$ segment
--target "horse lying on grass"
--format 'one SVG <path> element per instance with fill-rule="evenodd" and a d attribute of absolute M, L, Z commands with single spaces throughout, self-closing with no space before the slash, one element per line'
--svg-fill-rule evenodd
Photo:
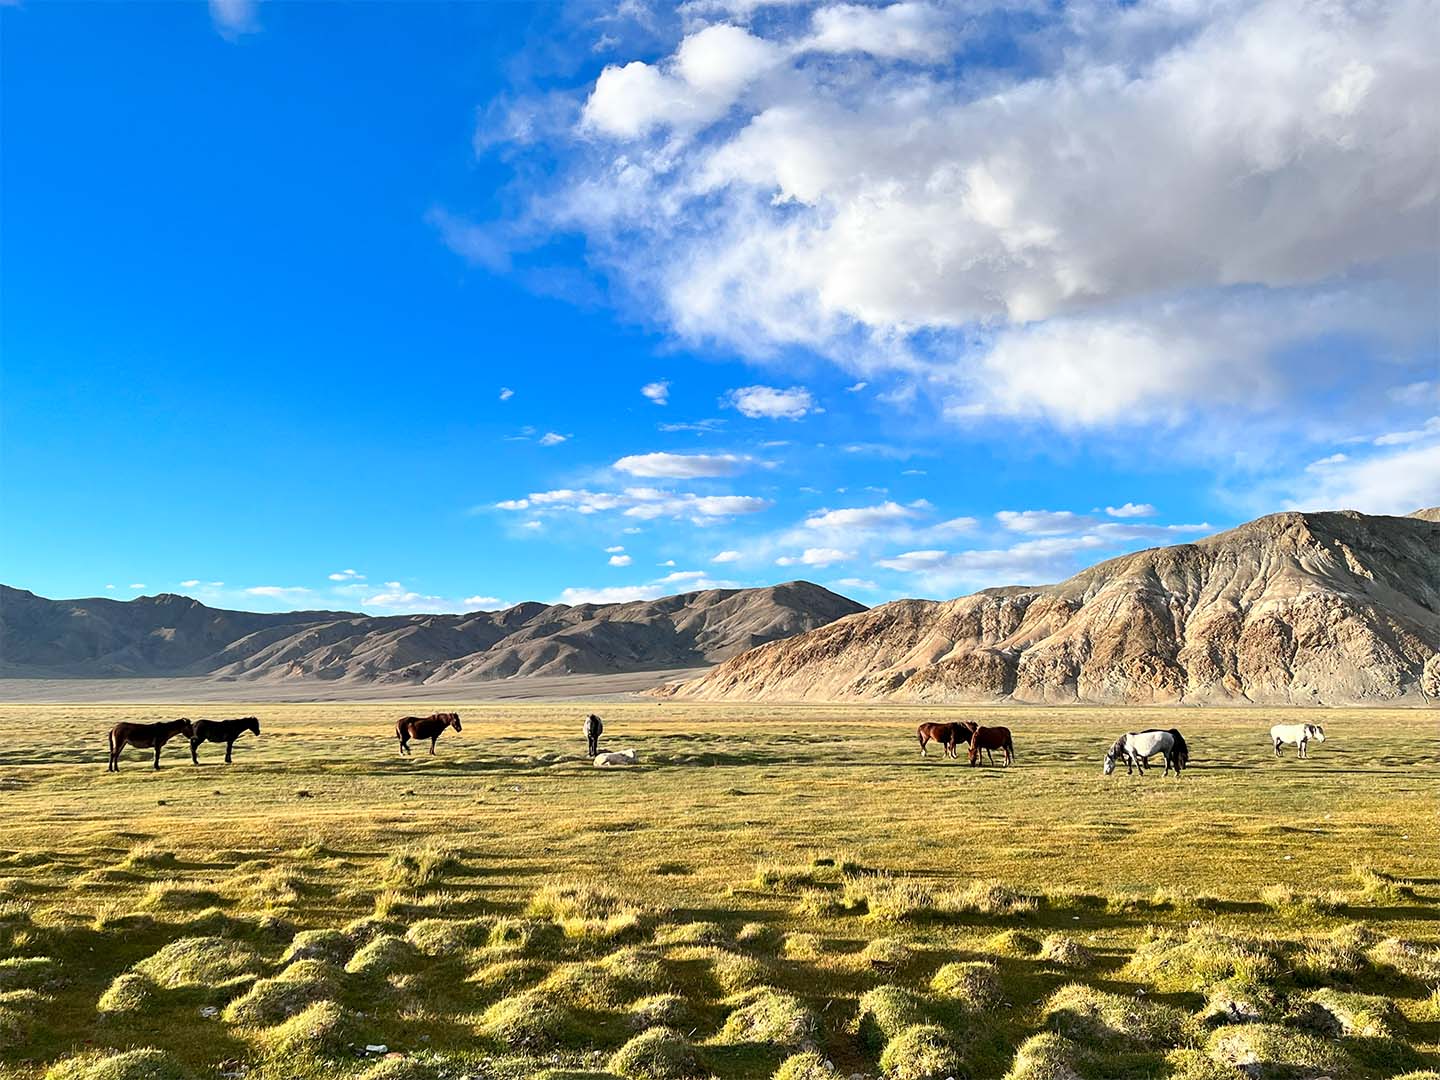
<path fill-rule="evenodd" d="M 153 768 L 158 771 L 161 748 L 177 734 L 182 734 L 189 739 L 193 737 L 193 723 L 187 718 L 151 723 L 122 722 L 115 725 L 108 734 L 109 760 L 107 771 L 119 772 L 119 756 L 127 745 L 143 748 L 154 748 Z"/>

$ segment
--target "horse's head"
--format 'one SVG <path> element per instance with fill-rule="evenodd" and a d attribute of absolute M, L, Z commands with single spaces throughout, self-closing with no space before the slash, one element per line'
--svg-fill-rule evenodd
<path fill-rule="evenodd" d="M 1325 737 L 1322 726 L 1317 724 L 1306 725 L 1306 730 L 1311 740 L 1321 744 L 1325 741 Z"/>
<path fill-rule="evenodd" d="M 179 732 L 188 738 L 194 738 L 194 730 L 192 721 L 187 718 L 182 718 L 175 722 Z"/>
<path fill-rule="evenodd" d="M 1108 776 L 1113 773 L 1117 759 L 1123 751 L 1123 745 L 1124 741 L 1123 738 L 1116 741 L 1108 750 L 1105 755 L 1103 767 L 1103 774 Z"/>
<path fill-rule="evenodd" d="M 243 722 L 242 730 L 247 730 L 251 731 L 258 736 L 260 735 L 260 725 L 257 717 L 246 717 Z"/>
<path fill-rule="evenodd" d="M 452 727 L 458 732 L 462 730 L 460 719 L 458 713 L 445 714 L 447 726 Z"/>

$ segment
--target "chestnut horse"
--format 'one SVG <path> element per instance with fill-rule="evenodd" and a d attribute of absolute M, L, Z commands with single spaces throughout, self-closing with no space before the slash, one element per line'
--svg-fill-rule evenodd
<path fill-rule="evenodd" d="M 963 739 L 968 740 L 968 733 L 964 724 L 927 722 L 919 725 L 917 729 L 917 737 L 920 745 L 922 756 L 928 756 L 927 745 L 929 741 L 935 741 L 943 746 L 945 755 L 952 758 L 959 758 L 956 750 L 957 742 Z"/>
<path fill-rule="evenodd" d="M 413 739 L 430 739 L 430 754 L 434 756 L 436 742 L 445 729 L 452 727 L 458 732 L 462 731 L 459 714 L 454 713 L 438 713 L 425 718 L 405 717 L 396 723 L 396 735 L 400 742 L 400 752 L 404 755 L 410 754 L 409 741 Z"/>
<path fill-rule="evenodd" d="M 154 748 L 154 769 L 159 770 L 161 748 L 177 734 L 182 734 L 187 738 L 192 738 L 194 733 L 192 723 L 187 717 L 182 719 L 151 723 L 122 722 L 115 725 L 108 734 L 109 750 L 109 761 L 107 771 L 118 772 L 120 752 L 128 745 L 143 748 Z"/>
<path fill-rule="evenodd" d="M 1004 726 L 988 727 L 975 725 L 971 728 L 969 740 L 969 765 L 975 765 L 982 750 L 988 755 L 993 765 L 993 756 L 989 754 L 992 749 L 1000 749 L 1004 750 L 1003 763 L 1007 767 L 1013 762 L 1014 756 L 1013 740 L 1010 730 Z"/>

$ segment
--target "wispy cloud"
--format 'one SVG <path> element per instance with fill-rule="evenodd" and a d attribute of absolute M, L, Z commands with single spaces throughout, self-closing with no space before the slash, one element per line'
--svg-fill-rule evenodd
<path fill-rule="evenodd" d="M 747 417 L 756 418 L 797 420 L 811 413 L 819 411 L 810 392 L 805 387 L 793 387 L 785 389 L 756 385 L 731 390 L 726 397 L 726 403 Z"/>
<path fill-rule="evenodd" d="M 209 9 L 212 20 L 217 30 L 229 40 L 234 40 L 242 35 L 259 31 L 258 14 L 258 0 L 209 0 Z"/>
<path fill-rule="evenodd" d="M 753 459 L 745 455 L 656 452 L 622 457 L 614 463 L 614 468 L 634 476 L 650 478 L 687 479 L 730 476 L 755 463 Z"/>
<path fill-rule="evenodd" d="M 565 442 L 571 437 L 568 435 L 564 435 L 553 432 L 548 432 L 538 440 L 539 445 L 545 447 L 555 446 Z"/>
<path fill-rule="evenodd" d="M 648 383 L 641 387 L 641 394 L 656 405 L 668 405 L 670 382 L 665 380 Z"/>

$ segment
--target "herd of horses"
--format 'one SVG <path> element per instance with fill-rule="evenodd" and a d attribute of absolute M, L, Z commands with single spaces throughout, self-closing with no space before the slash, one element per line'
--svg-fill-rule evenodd
<path fill-rule="evenodd" d="M 162 746 L 179 735 L 189 741 L 192 763 L 199 765 L 198 748 L 203 743 L 225 743 L 225 764 L 231 764 L 234 742 L 247 731 L 259 736 L 261 727 L 256 717 L 219 720 L 185 718 L 151 723 L 120 722 L 109 731 L 109 771 L 118 772 L 120 753 L 128 746 L 153 750 L 153 768 L 159 770 Z M 934 742 L 943 747 L 944 755 L 958 760 L 958 746 L 964 742 L 970 766 L 978 764 L 982 752 L 993 766 L 993 751 L 1001 750 L 1006 768 L 1016 760 L 1011 730 L 1003 726 L 984 726 L 968 720 L 955 722 L 925 722 L 916 730 L 922 756 L 928 756 L 928 744 Z M 1160 756 L 1165 762 L 1164 776 L 1173 772 L 1178 778 L 1189 763 L 1189 747 L 1179 730 L 1173 729 L 1129 732 L 1117 739 L 1104 754 L 1103 773 L 1110 776 L 1118 764 L 1124 764 L 1128 775 L 1138 770 L 1143 777 L 1153 757 Z M 438 738 L 448 729 L 462 732 L 459 713 L 439 713 L 426 717 L 405 716 L 396 722 L 395 731 L 401 755 L 410 756 L 412 740 L 430 740 L 429 754 L 434 755 Z M 1269 732 L 1275 755 L 1281 757 L 1283 746 L 1294 745 L 1300 758 L 1308 757 L 1308 744 L 1325 742 L 1323 726 L 1308 723 L 1274 725 Z M 600 717 L 590 713 L 583 725 L 589 755 L 596 758 L 603 725 Z"/>

